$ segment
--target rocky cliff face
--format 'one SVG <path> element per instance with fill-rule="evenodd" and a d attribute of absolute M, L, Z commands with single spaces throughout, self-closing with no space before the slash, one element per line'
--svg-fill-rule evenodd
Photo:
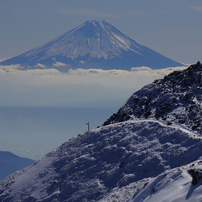
<path fill-rule="evenodd" d="M 200 135 L 202 132 L 202 65 L 199 61 L 197 64 L 191 65 L 188 69 L 181 71 L 176 71 L 166 76 L 162 79 L 157 80 L 150 84 L 144 87 L 140 90 L 136 92 L 130 97 L 126 103 L 117 113 L 112 115 L 104 124 L 105 125 L 109 124 L 123 121 L 136 118 L 153 119 L 161 120 L 166 121 L 168 125 L 175 123 L 182 125 L 192 130 L 197 131 Z"/>

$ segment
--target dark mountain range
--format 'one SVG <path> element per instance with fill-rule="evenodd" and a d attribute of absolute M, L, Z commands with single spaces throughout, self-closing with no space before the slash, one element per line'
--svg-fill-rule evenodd
<path fill-rule="evenodd" d="M 178 66 L 183 66 L 183 65 L 168 58 L 138 43 L 110 24 L 106 21 L 96 21 L 88 21 L 53 40 L 45 44 L 20 55 L 4 61 L 0 63 L 0 65 L 4 65 L 19 64 L 24 67 L 24 69 L 48 68 L 53 67 L 61 71 L 67 72 L 70 68 L 75 69 L 79 68 L 88 69 L 92 68 L 99 69 L 118 69 L 129 70 L 133 67 L 147 66 L 155 69 Z"/>
<path fill-rule="evenodd" d="M 20 170 L 34 163 L 36 161 L 27 158 L 23 158 L 13 154 L 13 153 L 10 152 L 0 151 L 0 180 L 4 179 L 6 177 L 12 173 L 17 172 L 15 171 Z"/>
<path fill-rule="evenodd" d="M 163 79 L 157 80 L 151 84 L 144 87 L 132 95 L 127 102 L 119 111 L 106 121 L 104 125 L 71 139 L 56 149 L 52 151 L 39 161 L 28 167 L 9 176 L 4 180 L 0 182 L 0 201 L 30 201 L 28 202 L 37 201 L 64 201 L 68 202 L 73 201 L 129 201 L 133 202 L 146 201 L 201 201 L 202 169 L 202 159 L 201 116 L 202 116 L 200 107 L 202 83 L 201 82 L 202 64 L 199 62 L 185 70 L 171 73 Z"/>

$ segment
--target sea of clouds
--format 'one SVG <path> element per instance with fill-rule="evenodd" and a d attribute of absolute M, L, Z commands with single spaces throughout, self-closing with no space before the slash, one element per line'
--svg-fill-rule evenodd
<path fill-rule="evenodd" d="M 166 75 L 174 71 L 185 69 L 188 66 L 180 67 L 173 67 L 162 69 L 158 69 L 154 70 L 148 67 L 135 67 L 131 68 L 131 71 L 122 70 L 82 69 L 78 69 L 74 70 L 70 69 L 67 73 L 62 73 L 55 68 L 47 69 L 43 68 L 41 64 L 38 65 L 40 69 L 23 70 L 23 67 L 19 65 L 0 66 L 0 92 L 3 97 L 0 101 L 0 106 L 52 106 L 81 107 L 87 107 L 91 106 L 98 107 L 104 107 L 113 105 L 116 100 L 117 105 L 125 100 L 134 92 L 138 90 L 145 85 L 152 82 L 156 79 L 162 78 Z"/>

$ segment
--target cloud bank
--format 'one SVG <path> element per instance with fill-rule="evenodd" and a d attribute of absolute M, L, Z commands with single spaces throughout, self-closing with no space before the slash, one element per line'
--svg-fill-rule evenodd
<path fill-rule="evenodd" d="M 19 65 L 11 65 L 9 66 L 0 66 L 0 79 L 5 80 L 12 83 L 16 83 L 36 85 L 69 84 L 85 84 L 96 83 L 108 87 L 129 88 L 133 88 L 132 85 L 134 84 L 139 86 L 139 87 L 151 82 L 156 79 L 161 78 L 170 73 L 174 71 L 185 69 L 188 66 L 180 67 L 171 67 L 163 69 L 158 69 L 154 70 L 148 67 L 143 66 L 141 67 L 135 67 L 131 68 L 131 71 L 112 69 L 114 70 L 90 69 L 78 69 L 74 70 L 70 69 L 67 73 L 62 73 L 57 70 L 53 68 L 49 69 L 37 69 L 23 70 L 19 70 L 19 68 L 23 69 L 23 67 Z M 45 68 L 43 64 L 38 63 L 37 66 L 43 68 Z M 64 65 L 57 62 L 58 66 Z"/>
<path fill-rule="evenodd" d="M 118 70 L 86 69 L 78 69 L 74 70 L 70 69 L 67 73 L 62 73 L 55 69 L 45 69 L 41 66 L 42 69 L 26 70 L 19 70 L 24 68 L 19 65 L 13 65 L 11 66 L 0 66 L 0 91 L 2 98 L 0 101 L 0 106 L 49 106 L 88 107 L 102 107 L 111 106 L 115 103 L 120 107 L 132 93 L 138 90 L 145 85 L 152 82 L 156 79 L 162 78 L 166 75 L 173 71 L 185 69 L 187 67 L 177 67 L 154 70 L 148 67 L 135 67 L 130 70 L 132 71 Z"/>

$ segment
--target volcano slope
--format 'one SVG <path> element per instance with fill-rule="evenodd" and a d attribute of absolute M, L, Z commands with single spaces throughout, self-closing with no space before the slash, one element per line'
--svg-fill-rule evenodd
<path fill-rule="evenodd" d="M 176 62 L 137 42 L 106 21 L 97 21 L 93 20 L 91 21 L 87 21 L 81 25 L 69 31 L 47 43 L 24 53 L 20 55 L 1 62 L 0 65 L 20 65 L 20 70 L 35 69 L 44 69 L 53 68 L 63 72 L 68 72 L 69 69 L 75 69 L 79 68 L 86 69 L 102 69 L 106 70 L 115 69 L 129 70 L 133 67 L 147 66 L 153 69 L 157 69 L 169 67 L 184 66 L 180 63 Z"/>
<path fill-rule="evenodd" d="M 32 165 L 7 177 L 6 179 L 0 182 L 0 201 L 94 201 L 112 199 L 116 201 L 127 201 L 127 196 L 133 201 L 146 201 L 147 193 L 151 195 L 153 186 L 156 190 L 158 185 L 152 182 L 151 177 L 157 176 L 156 181 L 160 182 L 158 176 L 166 176 L 163 173 L 201 158 L 202 148 L 202 139 L 200 135 L 200 124 L 193 128 L 196 125 L 195 116 L 200 120 L 200 99 L 201 83 L 197 79 L 202 71 L 202 66 L 199 62 L 195 65 L 191 65 L 187 70 L 172 73 L 164 78 L 144 87 L 139 91 L 135 93 L 119 111 L 106 121 L 104 125 L 69 140 L 59 147 L 49 153 L 40 160 Z M 191 174 L 183 175 L 188 176 L 185 181 L 191 182 Z M 116 200 L 111 196 L 115 193 L 121 197 Z M 171 108 L 159 109 L 159 106 L 167 106 L 167 102 Z M 168 179 L 170 175 L 165 174 L 168 176 L 164 182 L 168 184 Z M 132 194 L 126 195 L 128 188 Z M 137 192 L 137 187 L 142 191 L 137 193 Z M 191 108 L 195 114 L 191 115 Z M 201 165 L 199 163 L 197 169 L 200 169 Z M 150 113 L 145 114 L 150 108 Z M 191 193 L 188 197 L 192 200 Z M 172 106 L 172 100 L 176 101 Z M 190 78 L 188 84 L 185 82 Z M 187 94 L 192 96 L 187 98 Z M 185 169 L 184 173 L 189 173 Z M 173 176 L 176 171 L 172 171 Z M 138 186 L 133 186 L 135 182 Z"/>

